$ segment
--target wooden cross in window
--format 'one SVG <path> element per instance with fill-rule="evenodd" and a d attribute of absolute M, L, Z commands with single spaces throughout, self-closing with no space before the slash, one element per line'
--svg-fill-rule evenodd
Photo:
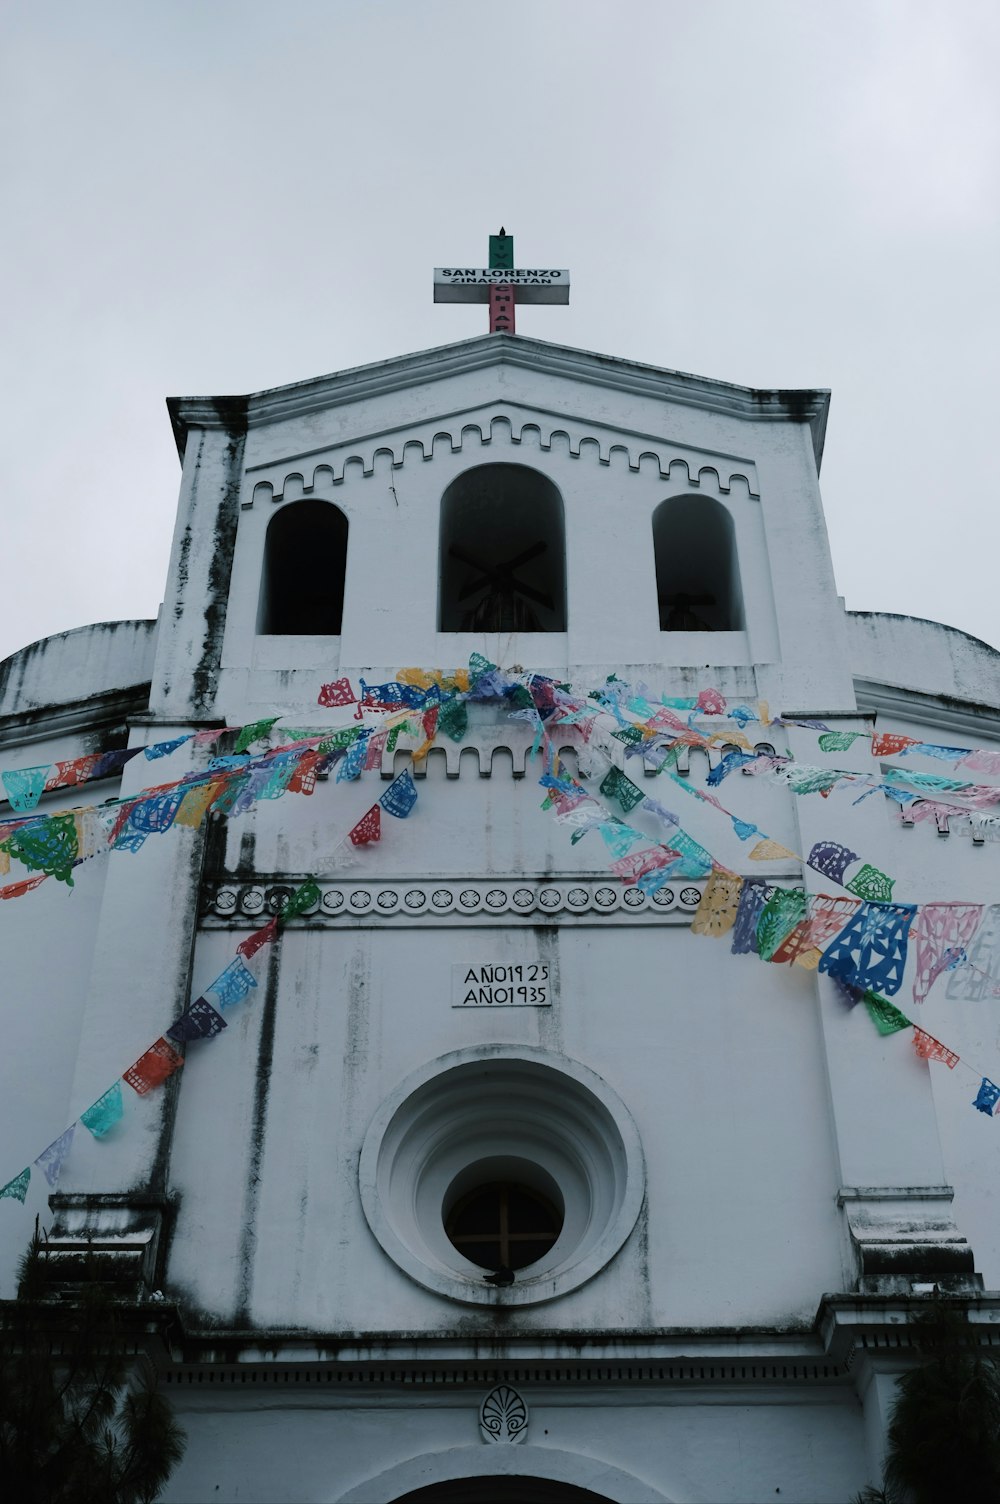
<path fill-rule="evenodd" d="M 699 606 L 716 604 L 716 596 L 707 593 L 695 594 L 680 591 L 668 594 L 662 594 L 658 597 L 661 619 L 661 630 L 678 631 L 710 631 L 714 629 L 710 624 L 698 615 L 693 608 Z"/>
<path fill-rule="evenodd" d="M 509 1271 L 525 1267 L 543 1257 L 556 1242 L 562 1227 L 562 1217 L 545 1197 L 525 1186 L 502 1182 L 479 1187 L 461 1199 L 449 1216 L 446 1230 L 451 1243 L 472 1262 L 483 1267 Z M 493 1283 L 512 1283 L 509 1279 Z"/>
<path fill-rule="evenodd" d="M 479 577 L 466 584 L 459 594 L 459 600 L 463 600 L 481 591 L 487 591 L 482 600 L 468 612 L 466 630 L 497 631 L 512 630 L 539 631 L 538 621 L 525 601 L 533 601 L 551 611 L 555 608 L 551 595 L 515 578 L 514 571 L 546 551 L 549 544 L 540 540 L 504 563 L 493 564 L 477 559 L 456 543 L 448 549 L 451 555 L 479 572 Z"/>

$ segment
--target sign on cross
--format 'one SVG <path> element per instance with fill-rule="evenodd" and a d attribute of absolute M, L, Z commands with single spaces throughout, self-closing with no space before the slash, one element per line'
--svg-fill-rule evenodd
<path fill-rule="evenodd" d="M 434 268 L 434 302 L 489 303 L 489 332 L 515 333 L 515 304 L 569 304 L 569 270 L 533 269 L 518 269 L 514 267 L 513 239 L 502 226 L 498 235 L 489 237 L 489 268 Z"/>

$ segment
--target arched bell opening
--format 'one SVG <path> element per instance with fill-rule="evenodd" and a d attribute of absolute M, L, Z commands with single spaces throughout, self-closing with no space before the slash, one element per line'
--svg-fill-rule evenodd
<path fill-rule="evenodd" d="M 734 527 L 730 513 L 711 497 L 682 496 L 663 501 L 653 515 L 653 538 L 660 631 L 738 631 L 744 628 L 744 610 Z"/>
<path fill-rule="evenodd" d="M 561 632 L 566 630 L 564 525 L 562 495 L 546 477 L 526 466 L 488 463 L 463 473 L 447 488 L 441 504 L 439 630 L 447 632 Z"/>
<path fill-rule="evenodd" d="M 258 633 L 272 635 L 341 635 L 348 537 L 348 518 L 330 502 L 308 499 L 285 505 L 270 519 L 266 534 L 257 627 Z"/>

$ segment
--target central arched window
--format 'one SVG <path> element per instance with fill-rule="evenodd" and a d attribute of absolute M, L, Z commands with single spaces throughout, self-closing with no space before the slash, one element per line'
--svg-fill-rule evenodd
<path fill-rule="evenodd" d="M 549 1199 L 531 1187 L 506 1181 L 498 1181 L 479 1186 L 462 1196 L 452 1209 L 446 1223 L 446 1231 L 451 1242 L 463 1256 L 481 1267 L 491 1270 L 523 1268 L 537 1261 L 554 1246 L 563 1225 L 563 1216 Z"/>
<path fill-rule="evenodd" d="M 559 491 L 545 476 L 523 465 L 487 464 L 463 473 L 448 487 L 441 503 L 439 629 L 448 632 L 557 632 L 566 630 L 563 506 Z"/>
<path fill-rule="evenodd" d="M 337 635 L 341 634 L 345 583 L 348 528 L 347 517 L 334 504 L 309 498 L 283 506 L 270 520 L 266 535 L 257 631 L 262 634 L 287 635 Z"/>

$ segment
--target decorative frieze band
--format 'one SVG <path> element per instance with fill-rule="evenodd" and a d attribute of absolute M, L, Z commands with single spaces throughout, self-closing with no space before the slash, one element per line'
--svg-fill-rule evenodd
<path fill-rule="evenodd" d="M 367 447 L 327 451 L 318 463 L 316 452 L 247 468 L 248 492 L 243 501 L 244 510 L 258 501 L 292 501 L 341 484 L 354 472 L 367 477 L 374 474 L 380 462 L 390 470 L 401 469 L 408 459 L 432 460 L 436 449 L 454 455 L 473 445 L 482 448 L 491 445 L 547 451 L 561 448 L 574 459 L 593 458 L 606 467 L 618 462 L 634 474 L 648 469 L 668 484 L 726 494 L 733 490 L 758 500 L 760 494 L 755 465 L 749 459 L 678 446 L 650 436 L 607 430 L 585 432 L 561 419 L 541 425 L 514 410 L 502 413 L 461 415 L 467 420 L 444 429 L 402 430 L 397 435 L 373 437 Z"/>
<path fill-rule="evenodd" d="M 306 1386 L 346 1390 L 357 1388 L 369 1393 L 381 1388 L 437 1391 L 475 1388 L 498 1379 L 549 1389 L 564 1386 L 636 1386 L 679 1385 L 689 1393 L 692 1382 L 759 1387 L 763 1383 L 832 1384 L 844 1381 L 844 1370 L 838 1362 L 821 1360 L 803 1351 L 788 1357 L 759 1356 L 754 1362 L 723 1358 L 670 1361 L 557 1361 L 486 1364 L 472 1360 L 438 1364 L 401 1359 L 394 1363 L 350 1362 L 288 1357 L 268 1363 L 257 1358 L 237 1364 L 187 1362 L 164 1368 L 160 1381 L 172 1387 L 192 1390 L 250 1384 L 280 1388 Z M 894 1333 L 897 1348 L 911 1345 L 908 1332 Z M 865 1346 L 876 1346 L 878 1341 L 862 1339 Z"/>
<path fill-rule="evenodd" d="M 599 877 L 534 880 L 449 878 L 435 877 L 404 882 L 328 881 L 319 884 L 321 899 L 295 923 L 309 925 L 332 923 L 369 926 L 386 922 L 401 924 L 444 921 L 450 925 L 463 922 L 504 924 L 547 922 L 565 924 L 575 920 L 625 922 L 690 921 L 701 897 L 702 885 L 683 880 L 663 888 L 650 897 L 636 887 L 626 887 Z M 209 926 L 253 927 L 280 913 L 295 888 L 295 882 L 263 880 L 258 882 L 208 884 L 203 888 L 202 913 Z"/>

